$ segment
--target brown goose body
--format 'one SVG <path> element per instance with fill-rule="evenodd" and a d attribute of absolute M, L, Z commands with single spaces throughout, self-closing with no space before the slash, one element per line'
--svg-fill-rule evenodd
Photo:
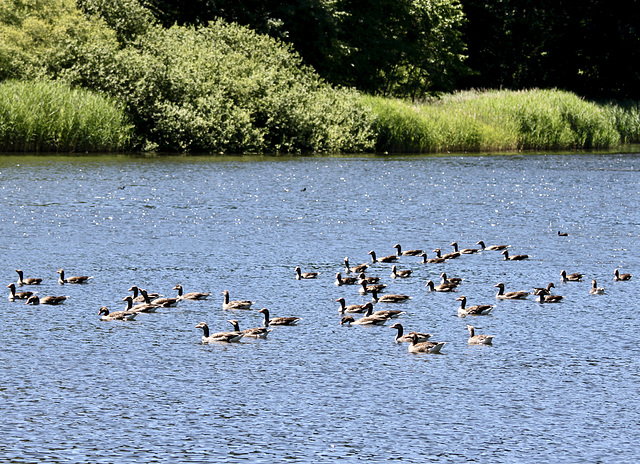
<path fill-rule="evenodd" d="M 175 290 L 177 290 L 178 294 L 177 298 L 184 300 L 203 300 L 207 299 L 210 295 L 210 293 L 204 292 L 194 292 L 184 293 L 183 288 L 181 284 L 178 284 L 172 288 Z"/>
<path fill-rule="evenodd" d="M 335 285 L 339 286 L 346 285 L 354 285 L 358 283 L 358 279 L 355 277 L 348 276 L 344 277 L 342 277 L 341 273 L 337 271 L 336 276 Z"/>
<path fill-rule="evenodd" d="M 541 293 L 539 293 L 538 302 L 542 304 L 551 303 L 559 303 L 563 298 L 563 296 L 559 295 L 553 295 Z"/>
<path fill-rule="evenodd" d="M 626 273 L 620 274 L 619 270 L 615 268 L 614 273 L 614 280 L 617 281 L 627 281 L 631 280 L 632 276 L 630 273 Z"/>
<path fill-rule="evenodd" d="M 459 286 L 462 283 L 464 279 L 463 278 L 455 277 L 450 277 L 444 272 L 442 272 L 440 276 L 441 280 L 441 284 L 447 284 Z"/>
<path fill-rule="evenodd" d="M 454 241 L 449 245 L 453 247 L 454 247 L 454 252 L 458 252 L 462 254 L 472 254 L 476 253 L 480 251 L 479 249 L 473 249 L 467 248 L 463 249 L 459 249 L 458 244 L 458 243 Z"/>
<path fill-rule="evenodd" d="M 371 285 L 376 284 L 380 281 L 380 277 L 376 276 L 367 276 L 362 272 L 361 272 L 358 277 L 359 281 L 364 281 L 367 285 Z"/>
<path fill-rule="evenodd" d="M 400 244 L 396 244 L 393 248 L 394 248 L 398 251 L 397 252 L 396 256 L 400 257 L 401 256 L 418 256 L 422 254 L 423 250 L 418 249 L 414 249 L 408 250 L 403 251 Z"/>
<path fill-rule="evenodd" d="M 139 291 L 139 287 L 135 285 L 132 285 L 128 290 L 128 291 L 133 292 L 132 301 L 135 303 L 141 302 L 145 302 L 145 298 Z M 147 293 L 147 296 L 152 300 L 158 298 L 160 298 L 160 294 L 151 292 L 153 293 Z"/>
<path fill-rule="evenodd" d="M 524 260 L 529 258 L 529 255 L 524 254 L 510 255 L 507 249 L 506 249 L 500 253 L 504 256 L 503 260 L 508 261 L 513 261 Z"/>
<path fill-rule="evenodd" d="M 508 245 L 492 245 L 487 247 L 484 242 L 481 240 L 475 243 L 478 245 L 480 245 L 482 250 L 497 251 L 501 251 L 506 249 L 510 246 Z"/>
<path fill-rule="evenodd" d="M 23 271 L 19 269 L 14 270 L 17 272 L 19 277 L 17 283 L 18 286 L 27 285 L 39 285 L 44 280 L 41 278 L 24 278 L 23 275 Z"/>
<path fill-rule="evenodd" d="M 224 343 L 237 342 L 243 338 L 244 334 L 240 332 L 219 332 L 211 334 L 210 333 L 208 326 L 204 321 L 194 327 L 203 329 L 202 344 L 217 343 Z"/>
<path fill-rule="evenodd" d="M 458 314 L 460 317 L 464 317 L 468 315 L 476 316 L 481 315 L 488 315 L 495 306 L 496 305 L 482 304 L 478 305 L 466 306 L 466 296 L 459 296 L 456 300 L 462 302 L 458 310 Z"/>
<path fill-rule="evenodd" d="M 116 320 L 129 321 L 134 320 L 137 314 L 138 313 L 126 311 L 120 311 L 110 312 L 106 306 L 102 306 L 99 310 L 100 319 L 106 321 L 112 321 Z"/>
<path fill-rule="evenodd" d="M 543 294 L 550 295 L 551 289 L 551 288 L 555 288 L 554 282 L 550 282 L 545 289 L 545 287 L 534 287 L 533 289 L 533 293 L 534 295 L 538 295 Z"/>
<path fill-rule="evenodd" d="M 58 305 L 64 303 L 65 300 L 69 298 L 68 296 L 46 296 L 41 298 L 34 294 L 28 298 L 25 304 L 36 305 L 42 304 L 51 305 Z"/>
<path fill-rule="evenodd" d="M 432 341 L 419 342 L 419 336 L 415 333 L 411 335 L 411 342 L 408 348 L 408 352 L 417 354 L 422 353 L 438 354 L 446 343 L 447 342 L 430 342 Z"/>
<path fill-rule="evenodd" d="M 396 343 L 411 343 L 412 339 L 412 334 L 416 334 L 418 337 L 418 342 L 427 342 L 432 335 L 428 333 L 424 333 L 412 331 L 407 334 L 404 334 L 404 326 L 400 323 L 396 323 L 389 327 L 392 329 L 396 329 L 397 331 L 395 338 Z"/>
<path fill-rule="evenodd" d="M 344 298 L 341 297 L 335 300 L 340 303 L 341 307 L 340 308 L 340 313 L 363 313 L 367 311 L 370 305 L 373 310 L 373 305 L 370 301 L 364 304 L 356 304 L 346 305 Z"/>
<path fill-rule="evenodd" d="M 432 280 L 428 280 L 425 286 L 425 287 L 429 288 L 429 291 L 434 292 L 456 292 L 457 285 L 456 284 L 452 284 L 442 283 L 436 286 Z"/>
<path fill-rule="evenodd" d="M 317 272 L 302 272 L 300 267 L 298 265 L 295 269 L 296 275 L 296 279 L 299 280 L 313 279 L 317 278 L 317 277 L 319 273 Z"/>
<path fill-rule="evenodd" d="M 93 278 L 93 276 L 73 276 L 65 277 L 65 273 L 63 269 L 60 269 L 56 272 L 59 274 L 58 283 L 62 285 L 65 284 L 83 284 L 88 283 L 89 280 Z"/>
<path fill-rule="evenodd" d="M 518 291 L 504 292 L 505 285 L 501 282 L 493 286 L 499 288 L 496 298 L 501 299 L 526 299 L 530 293 L 525 291 Z"/>
<path fill-rule="evenodd" d="M 584 274 L 576 272 L 577 273 L 567 274 L 565 270 L 562 270 L 560 274 L 561 274 L 561 278 L 563 282 L 571 281 L 576 282 L 581 282 L 583 277 L 584 277 Z"/>
<path fill-rule="evenodd" d="M 290 326 L 295 325 L 303 318 L 295 317 L 278 317 L 270 318 L 270 314 L 268 308 L 263 308 L 258 311 L 264 315 L 264 327 L 275 326 Z"/>
<path fill-rule="evenodd" d="M 396 278 L 406 278 L 410 277 L 413 271 L 408 269 L 406 270 L 398 270 L 396 266 L 394 265 L 393 264 L 392 269 L 391 277 L 395 279 Z"/>
<path fill-rule="evenodd" d="M 14 301 L 17 299 L 27 299 L 33 295 L 34 295 L 34 293 L 29 291 L 20 292 L 16 292 L 16 288 L 14 283 L 11 283 L 6 287 L 10 289 L 10 294 L 8 298 L 10 301 Z"/>
<path fill-rule="evenodd" d="M 143 298 L 144 303 L 152 305 L 155 305 L 163 307 L 173 307 L 177 306 L 180 301 L 180 298 L 163 297 L 159 297 L 152 299 L 148 294 L 145 289 L 140 289 L 140 293 Z"/>
<path fill-rule="evenodd" d="M 399 259 L 397 255 L 390 255 L 382 257 L 377 257 L 377 256 L 374 250 L 371 250 L 371 251 L 367 253 L 371 256 L 372 263 L 374 263 L 381 262 L 379 263 L 388 262 L 395 262 Z"/>
<path fill-rule="evenodd" d="M 425 252 L 421 254 L 421 255 L 423 259 L 421 262 L 423 264 L 429 263 L 432 264 L 436 264 L 443 263 L 447 260 L 441 257 L 429 258 L 428 260 L 426 252 Z"/>
<path fill-rule="evenodd" d="M 491 335 L 482 335 L 480 334 L 476 335 L 474 327 L 468 324 L 467 327 L 469 334 L 468 344 L 483 345 L 491 345 L 492 341 L 495 336 Z"/>
<path fill-rule="evenodd" d="M 605 289 L 597 286 L 597 282 L 594 278 L 592 281 L 592 287 L 589 292 L 591 294 L 597 294 L 602 295 L 600 294 L 605 294 Z"/>
<path fill-rule="evenodd" d="M 374 291 L 378 292 L 382 292 L 386 287 L 386 285 L 384 284 L 367 284 L 364 280 L 360 280 L 360 287 L 358 291 L 361 294 L 366 294 L 371 293 Z"/>
<path fill-rule="evenodd" d="M 266 339 L 269 333 L 273 330 L 266 327 L 259 327 L 247 329 L 241 331 L 239 327 L 239 323 L 236 319 L 228 320 L 228 322 L 232 324 L 235 332 L 241 332 L 243 335 L 245 337 Z"/>
<path fill-rule="evenodd" d="M 345 256 L 344 260 L 345 266 L 345 274 L 348 274 L 353 273 L 358 274 L 362 272 L 365 272 L 366 270 L 369 266 L 369 264 L 365 263 L 352 267 L 350 267 L 349 262 L 349 258 Z"/>
<path fill-rule="evenodd" d="M 224 295 L 223 306 L 222 304 L 223 309 L 232 309 L 230 310 L 239 309 L 244 309 L 242 310 L 250 309 L 254 302 L 250 300 L 230 300 L 229 291 L 225 290 L 221 293 Z"/>
<path fill-rule="evenodd" d="M 133 305 L 133 300 L 131 296 L 126 296 L 121 300 L 126 302 L 126 307 L 124 311 L 139 313 L 152 313 L 157 311 L 157 310 L 161 306 L 148 303 L 140 303 L 136 305 Z"/>
<path fill-rule="evenodd" d="M 399 303 L 404 302 L 412 298 L 408 295 L 400 294 L 386 294 L 378 296 L 377 290 L 372 290 L 372 297 L 374 304 L 379 302 L 384 303 Z"/>

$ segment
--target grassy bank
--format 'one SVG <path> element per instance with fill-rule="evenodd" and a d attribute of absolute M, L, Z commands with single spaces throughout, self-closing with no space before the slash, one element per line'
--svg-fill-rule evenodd
<path fill-rule="evenodd" d="M 84 152 L 118 151 L 127 148 L 133 128 L 129 123 L 123 111 L 110 99 L 82 89 L 73 89 L 61 83 L 42 81 L 5 81 L 0 84 L 0 151 L 11 152 Z"/>
<path fill-rule="evenodd" d="M 416 104 L 376 97 L 365 97 L 376 116 L 375 128 L 378 135 L 376 150 L 390 152 L 434 153 L 441 152 L 489 151 L 541 149 L 581 149 L 614 147 L 624 143 L 638 143 L 640 134 L 640 112 L 637 105 L 597 104 L 586 101 L 571 93 L 554 90 L 529 90 L 525 91 L 469 91 L 446 95 L 439 99 Z"/>

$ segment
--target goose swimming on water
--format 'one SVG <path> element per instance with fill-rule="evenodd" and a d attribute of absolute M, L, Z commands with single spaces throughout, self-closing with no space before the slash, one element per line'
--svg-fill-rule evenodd
<path fill-rule="evenodd" d="M 423 252 L 420 256 L 424 259 L 420 262 L 423 264 L 430 263 L 432 264 L 443 263 L 447 260 L 441 257 L 437 257 L 428 259 L 427 256 L 426 252 Z"/>
<path fill-rule="evenodd" d="M 353 273 L 358 274 L 365 271 L 369 266 L 370 265 L 366 263 L 352 267 L 350 267 L 349 262 L 349 258 L 345 256 L 344 260 L 345 266 L 345 274 Z"/>
<path fill-rule="evenodd" d="M 232 310 L 241 309 L 245 310 L 246 309 L 250 309 L 254 302 L 249 300 L 230 300 L 229 290 L 223 290 L 222 293 L 224 296 L 223 304 L 222 305 L 223 309 L 228 309 Z"/>
<path fill-rule="evenodd" d="M 545 303 L 559 303 L 563 298 L 563 296 L 559 295 L 552 295 L 543 293 L 539 293 L 538 299 L 537 301 L 542 304 Z"/>
<path fill-rule="evenodd" d="M 406 270 L 398 270 L 395 264 L 392 266 L 392 270 L 391 277 L 394 278 L 407 278 L 411 276 L 412 272 L 413 271 L 408 269 Z"/>
<path fill-rule="evenodd" d="M 71 284 L 83 284 L 88 283 L 89 280 L 93 278 L 93 276 L 75 276 L 65 277 L 64 269 L 60 269 L 56 272 L 59 274 L 58 283 L 62 285 L 66 283 Z"/>
<path fill-rule="evenodd" d="M 468 315 L 478 316 L 479 315 L 488 315 L 495 306 L 496 305 L 483 304 L 466 307 L 466 296 L 460 296 L 455 300 L 461 301 L 461 305 L 458 309 L 458 314 L 460 317 L 464 317 Z"/>
<path fill-rule="evenodd" d="M 335 285 L 339 286 L 346 285 L 353 285 L 357 283 L 358 283 L 358 279 L 355 277 L 348 276 L 346 277 L 342 277 L 341 273 L 337 271 L 336 276 Z"/>
<path fill-rule="evenodd" d="M 234 327 L 234 332 L 241 332 L 245 338 L 246 337 L 266 339 L 269 333 L 273 330 L 266 327 L 259 327 L 247 329 L 241 331 L 239 328 L 239 323 L 236 319 L 228 320 Z"/>
<path fill-rule="evenodd" d="M 44 304 L 51 305 L 58 305 L 64 303 L 65 300 L 69 298 L 68 296 L 46 296 L 41 298 L 34 294 L 28 298 L 25 304 L 34 305 Z"/>
<path fill-rule="evenodd" d="M 296 279 L 298 280 L 313 279 L 317 278 L 317 277 L 319 273 L 317 272 L 302 272 L 300 266 L 296 266 L 295 270 L 296 274 Z"/>
<path fill-rule="evenodd" d="M 268 308 L 263 308 L 258 311 L 264 315 L 264 326 L 269 327 L 270 325 L 281 326 L 288 326 L 295 325 L 303 318 L 295 317 L 280 317 L 270 318 L 270 314 Z"/>
<path fill-rule="evenodd" d="M 227 343 L 232 342 L 236 342 L 243 338 L 244 334 L 241 332 L 221 332 L 210 334 L 208 325 L 204 321 L 195 326 L 195 328 L 200 328 L 203 330 L 202 343 L 204 344 L 220 342 Z"/>
<path fill-rule="evenodd" d="M 136 312 L 121 311 L 109 312 L 108 307 L 102 306 L 99 310 L 100 319 L 106 321 L 121 320 L 125 321 L 129 321 L 134 320 L 137 314 Z"/>
<path fill-rule="evenodd" d="M 479 335 L 481 334 L 476 335 L 474 327 L 468 324 L 467 327 L 469 334 L 468 344 L 485 345 L 491 345 L 492 341 L 495 336 L 491 335 Z"/>
<path fill-rule="evenodd" d="M 345 300 L 343 297 L 334 300 L 340 303 L 340 313 L 362 313 L 367 311 L 370 305 L 373 310 L 373 305 L 370 301 L 364 304 L 356 304 L 346 305 Z"/>
<path fill-rule="evenodd" d="M 605 289 L 602 287 L 598 287 L 595 279 L 593 279 L 592 282 L 592 287 L 589 292 L 591 294 L 597 294 L 602 295 L 600 294 L 605 294 Z"/>
<path fill-rule="evenodd" d="M 406 301 L 412 298 L 408 295 L 400 294 L 386 294 L 378 296 L 377 290 L 373 289 L 371 292 L 372 294 L 372 298 L 374 303 L 382 302 L 383 303 L 398 303 Z"/>
<path fill-rule="evenodd" d="M 510 255 L 507 249 L 506 249 L 500 253 L 504 256 L 503 260 L 510 261 L 524 260 L 529 258 L 529 255 L 524 254 Z"/>
<path fill-rule="evenodd" d="M 484 242 L 481 240 L 475 243 L 478 245 L 480 245 L 482 250 L 497 251 L 505 250 L 510 246 L 508 245 L 492 245 L 487 247 Z"/>
<path fill-rule="evenodd" d="M 631 280 L 632 276 L 630 273 L 626 273 L 620 274 L 619 270 L 615 268 L 614 273 L 614 280 L 617 281 L 626 281 Z"/>
<path fill-rule="evenodd" d="M 454 251 L 456 252 L 460 252 L 462 254 L 472 254 L 476 253 L 480 251 L 479 249 L 472 249 L 468 248 L 464 249 L 459 249 L 458 247 L 458 243 L 455 241 L 449 245 L 454 247 Z"/>
<path fill-rule="evenodd" d="M 202 292 L 195 292 L 183 293 L 183 289 L 182 285 L 178 284 L 172 288 L 177 291 L 178 293 L 177 299 L 195 300 L 203 300 L 207 299 L 210 293 Z"/>
<path fill-rule="evenodd" d="M 19 269 L 14 270 L 17 272 L 19 277 L 18 278 L 17 284 L 18 286 L 27 285 L 39 285 L 44 280 L 41 278 L 26 278 L 26 280 L 23 276 L 23 271 Z"/>
<path fill-rule="evenodd" d="M 430 342 L 432 341 L 419 342 L 419 336 L 414 332 L 411 336 L 411 342 L 407 350 L 411 353 L 425 353 L 438 354 L 446 343 L 447 342 Z"/>
<path fill-rule="evenodd" d="M 555 288 L 554 282 L 550 282 L 545 289 L 545 287 L 534 287 L 533 289 L 533 293 L 534 295 L 538 295 L 542 293 L 549 295 L 551 291 L 551 288 Z"/>
<path fill-rule="evenodd" d="M 374 250 L 371 250 L 368 254 L 371 255 L 372 264 L 373 263 L 381 262 L 379 263 L 388 262 L 394 262 L 398 260 L 398 256 L 396 255 L 390 255 L 378 258 Z"/>
<path fill-rule="evenodd" d="M 504 292 L 505 284 L 501 282 L 493 286 L 499 288 L 498 295 L 497 293 L 496 298 L 501 299 L 526 299 L 530 292 L 522 291 L 516 291 Z"/>
<path fill-rule="evenodd" d="M 418 256 L 422 254 L 424 250 L 417 249 L 413 249 L 404 251 L 403 252 L 400 244 L 396 244 L 393 248 L 396 248 L 398 257 L 403 256 Z"/>
<path fill-rule="evenodd" d="M 562 282 L 572 281 L 576 282 L 580 282 L 584 276 L 584 274 L 576 272 L 577 273 L 567 274 L 565 270 L 562 270 L 560 274 L 561 274 L 561 278 Z"/>
<path fill-rule="evenodd" d="M 126 302 L 126 306 L 125 311 L 140 313 L 152 313 L 158 311 L 156 310 L 161 307 L 158 305 L 146 303 L 140 303 L 136 305 L 133 305 L 133 301 L 131 296 L 126 296 L 121 300 Z"/>
<path fill-rule="evenodd" d="M 418 342 L 427 342 L 432 335 L 428 333 L 423 333 L 412 331 L 407 334 L 404 334 L 404 329 L 402 323 L 396 323 L 389 327 L 392 329 L 396 329 L 397 331 L 395 338 L 396 343 L 411 343 L 412 339 L 412 335 L 415 334 L 418 336 Z"/>
<path fill-rule="evenodd" d="M 10 289 L 10 294 L 8 299 L 11 301 L 15 301 L 17 299 L 27 299 L 33 295 L 34 295 L 34 292 L 27 291 L 21 292 L 16 292 L 16 287 L 14 283 L 11 283 L 6 287 Z"/>
<path fill-rule="evenodd" d="M 429 288 L 429 291 L 434 292 L 456 292 L 457 284 L 442 283 L 436 286 L 432 280 L 428 280 L 425 286 L 425 287 Z"/>

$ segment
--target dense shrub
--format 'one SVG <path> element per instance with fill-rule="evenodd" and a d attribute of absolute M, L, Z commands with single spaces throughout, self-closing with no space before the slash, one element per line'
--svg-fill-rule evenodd
<path fill-rule="evenodd" d="M 59 82 L 35 81 L 7 81 L 0 84 L 0 151 L 36 151 L 59 152 L 98 151 L 117 151 L 127 147 L 133 130 L 122 110 L 112 99 L 97 95 L 87 90 L 73 89 Z"/>

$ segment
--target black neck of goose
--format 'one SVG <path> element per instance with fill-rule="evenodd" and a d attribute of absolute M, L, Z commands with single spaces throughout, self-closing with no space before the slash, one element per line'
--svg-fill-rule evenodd
<path fill-rule="evenodd" d="M 459 244 L 456 243 L 452 244 L 452 245 L 454 249 L 454 252 L 458 252 L 459 251 L 458 249 L 458 245 Z"/>
<path fill-rule="evenodd" d="M 366 310 L 365 317 L 367 317 L 371 315 L 372 313 L 373 307 L 372 305 L 368 305 Z"/>
<path fill-rule="evenodd" d="M 471 338 L 474 337 L 475 331 L 474 327 L 470 327 L 468 328 L 469 332 Z"/>
<path fill-rule="evenodd" d="M 345 313 L 346 309 L 346 305 L 343 299 L 339 301 L 340 305 L 340 313 L 343 314 Z"/>
<path fill-rule="evenodd" d="M 232 324 L 234 328 L 234 331 L 239 332 L 240 332 L 239 325 L 240 324 L 236 321 L 237 322 L 233 322 Z"/>
<path fill-rule="evenodd" d="M 16 295 L 15 287 L 11 286 L 9 287 L 10 291 L 12 300 L 13 299 L 17 296 Z"/>
<path fill-rule="evenodd" d="M 376 257 L 375 253 L 371 253 L 371 257 L 372 263 L 376 263 Z"/>
<path fill-rule="evenodd" d="M 125 310 L 129 310 L 131 309 L 133 305 L 132 304 L 132 299 L 130 298 L 126 298 L 125 300 L 127 305 Z"/>
<path fill-rule="evenodd" d="M 268 312 L 264 312 L 264 327 L 268 327 L 269 325 L 269 314 Z"/>
<path fill-rule="evenodd" d="M 497 287 L 499 288 L 498 295 L 500 296 L 504 294 L 504 287 L 502 286 Z"/>
<path fill-rule="evenodd" d="M 151 301 L 146 291 L 141 291 L 143 297 L 146 304 L 150 304 L 151 302 Z"/>
<path fill-rule="evenodd" d="M 230 300 L 230 297 L 228 292 L 225 292 L 224 295 L 224 304 L 228 304 Z"/>
<path fill-rule="evenodd" d="M 204 337 L 207 338 L 209 337 L 209 330 L 208 326 L 204 325 L 206 326 L 200 327 L 202 328 Z"/>
<path fill-rule="evenodd" d="M 403 327 L 404 326 L 400 325 L 397 327 L 397 331 L 396 340 L 402 337 L 403 335 Z"/>
<path fill-rule="evenodd" d="M 462 298 L 461 301 L 461 306 L 460 304 L 461 309 L 465 309 L 466 305 L 466 298 Z"/>
<path fill-rule="evenodd" d="M 58 282 L 61 284 L 65 284 L 64 271 L 60 271 L 59 276 Z"/>
<path fill-rule="evenodd" d="M 133 298 L 137 298 L 139 290 L 137 286 L 133 286 L 131 291 L 133 292 Z"/>
<path fill-rule="evenodd" d="M 183 292 L 183 291 L 182 287 L 179 287 L 177 288 L 178 296 L 182 296 Z"/>
<path fill-rule="evenodd" d="M 372 299 L 373 303 L 377 303 L 379 299 L 378 297 L 377 290 L 373 289 L 371 293 L 372 293 Z M 369 309 L 371 309 L 370 307 Z"/>

